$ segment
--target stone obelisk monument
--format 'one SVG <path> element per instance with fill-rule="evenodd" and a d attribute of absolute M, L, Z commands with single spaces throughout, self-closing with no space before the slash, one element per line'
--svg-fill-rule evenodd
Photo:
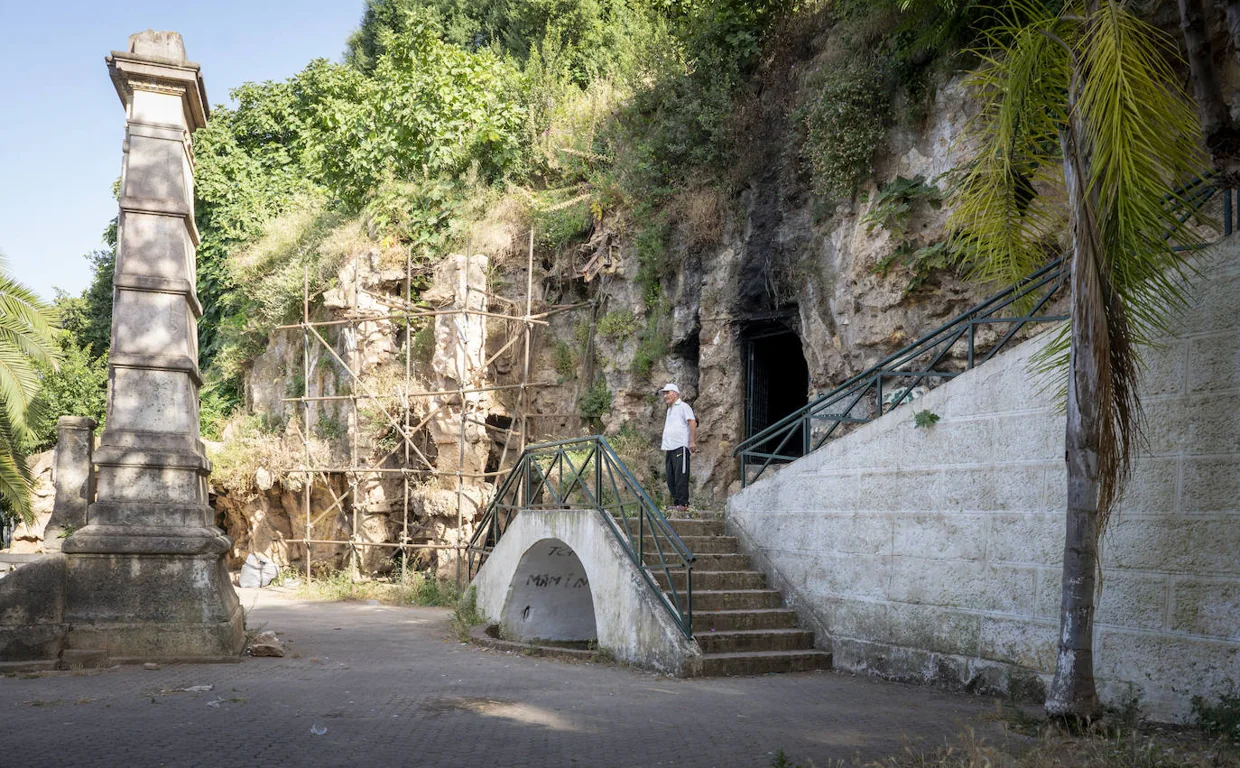
<path fill-rule="evenodd" d="M 207 102 L 199 65 L 188 61 L 179 33 L 148 31 L 130 37 L 127 51 L 114 51 L 106 63 L 126 113 L 106 423 L 93 459 L 98 473 L 96 499 L 87 512 L 87 524 L 64 541 L 68 570 L 65 620 L 70 626 L 67 648 L 105 650 L 113 660 L 145 658 L 211 659 L 237 656 L 244 642 L 242 613 L 223 560 L 232 542 L 216 527 L 206 492 L 210 467 L 199 432 L 197 321 L 203 312 L 195 290 L 198 235 L 194 221 L 192 132 L 206 124 Z"/>

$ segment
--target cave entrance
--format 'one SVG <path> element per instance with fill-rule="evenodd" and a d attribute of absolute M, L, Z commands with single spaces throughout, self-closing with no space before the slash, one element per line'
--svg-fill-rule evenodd
<path fill-rule="evenodd" d="M 779 318 L 753 322 L 744 329 L 742 335 L 746 365 L 746 400 L 745 405 L 746 437 L 750 437 L 805 406 L 808 402 L 809 372 L 799 337 L 789 325 L 787 319 Z M 786 439 L 781 435 L 754 446 L 753 450 L 762 453 L 776 453 L 783 456 L 800 457 L 805 453 L 803 426 Z"/>

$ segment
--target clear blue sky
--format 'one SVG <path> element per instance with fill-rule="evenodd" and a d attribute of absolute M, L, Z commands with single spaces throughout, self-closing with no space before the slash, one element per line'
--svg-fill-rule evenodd
<path fill-rule="evenodd" d="M 110 189 L 120 170 L 124 112 L 108 77 L 104 57 L 112 50 L 125 49 L 129 34 L 150 28 L 181 32 L 189 59 L 201 64 L 210 104 L 227 103 L 229 90 L 247 81 L 281 80 L 295 74 L 314 58 L 340 59 L 348 36 L 361 20 L 365 0 L 217 0 L 193 3 L 164 0 L 127 0 L 117 3 L 89 0 L 36 1 L 0 0 L 0 48 L 5 52 L 5 71 L 0 77 L 0 246 L 15 277 L 50 301 L 55 286 L 77 295 L 90 281 L 89 265 L 82 255 L 102 246 L 102 232 L 118 210 Z"/>

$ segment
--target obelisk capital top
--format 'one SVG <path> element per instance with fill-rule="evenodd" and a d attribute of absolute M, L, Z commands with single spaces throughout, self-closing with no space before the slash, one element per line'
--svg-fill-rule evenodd
<path fill-rule="evenodd" d="M 148 30 L 130 35 L 126 51 L 113 51 L 106 59 L 111 77 L 118 94 L 127 109 L 132 107 L 135 90 L 156 90 L 163 93 L 176 93 L 182 96 L 186 128 L 191 131 L 204 126 L 209 113 L 204 84 L 199 65 L 187 59 L 182 36 L 174 31 Z"/>
<path fill-rule="evenodd" d="M 150 60 L 163 60 L 169 63 L 184 65 L 189 63 L 186 56 L 183 40 L 180 34 L 174 31 L 158 31 L 150 29 L 130 35 L 128 41 L 128 52 Z"/>

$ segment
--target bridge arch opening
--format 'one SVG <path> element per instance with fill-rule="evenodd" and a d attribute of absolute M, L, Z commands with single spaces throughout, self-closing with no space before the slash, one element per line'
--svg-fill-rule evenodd
<path fill-rule="evenodd" d="M 559 539 L 549 538 L 537 541 L 523 554 L 512 579 L 501 617 L 501 629 L 505 638 L 522 642 L 537 640 L 566 641 L 597 641 L 595 610 L 589 581 L 583 565 L 574 550 Z"/>

